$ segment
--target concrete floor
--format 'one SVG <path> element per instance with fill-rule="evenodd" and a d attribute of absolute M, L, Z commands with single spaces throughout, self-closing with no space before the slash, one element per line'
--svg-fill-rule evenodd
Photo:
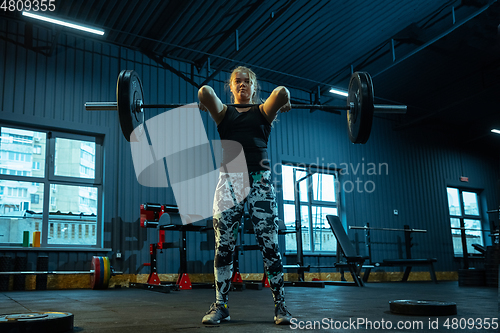
<path fill-rule="evenodd" d="M 461 330 L 446 329 L 443 325 L 448 317 L 432 317 L 406 316 L 390 314 L 388 301 L 402 299 L 447 301 L 457 303 L 458 314 L 449 318 L 479 319 L 499 317 L 499 300 L 498 289 L 483 287 L 459 287 L 457 282 L 441 282 L 437 284 L 425 282 L 410 282 L 408 283 L 369 283 L 365 287 L 337 286 L 328 286 L 321 288 L 286 287 L 288 309 L 297 319 L 293 327 L 274 325 L 272 296 L 269 289 L 236 291 L 230 293 L 229 306 L 232 320 L 216 326 L 206 326 L 201 324 L 201 319 L 214 298 L 214 291 L 207 289 L 186 290 L 163 293 L 139 289 L 81 290 L 18 291 L 4 292 L 0 294 L 0 314 L 23 313 L 34 311 L 61 311 L 74 313 L 74 332 L 104 332 L 108 333 L 147 332 L 269 332 L 300 331 L 298 324 L 307 325 L 307 321 L 320 321 L 329 328 L 334 327 L 331 321 L 356 321 L 363 319 L 369 320 L 375 325 L 390 321 L 393 326 L 392 332 L 496 332 L 500 330 L 480 330 L 476 328 Z M 346 332 L 377 330 L 361 324 L 353 329 L 318 329 L 313 331 Z M 397 321 L 407 321 L 406 326 L 418 321 L 424 324 L 423 328 L 416 326 L 412 329 L 396 329 Z M 429 322 L 438 318 L 438 329 L 429 329 Z"/>

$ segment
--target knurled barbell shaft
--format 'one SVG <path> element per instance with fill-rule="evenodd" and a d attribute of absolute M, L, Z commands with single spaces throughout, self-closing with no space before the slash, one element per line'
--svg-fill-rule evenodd
<path fill-rule="evenodd" d="M 94 274 L 95 270 L 90 270 L 88 271 L 18 271 L 4 272 L 0 272 L 0 275 L 34 275 L 39 274 L 48 275 L 77 274 Z"/>
<path fill-rule="evenodd" d="M 51 275 L 58 275 L 85 274 L 94 274 L 96 270 L 90 270 L 88 271 L 16 271 L 0 272 L 0 275 L 34 275 L 38 274 Z M 122 272 L 112 271 L 111 274 L 114 275 L 119 275 L 124 273 Z"/>
<path fill-rule="evenodd" d="M 406 105 L 388 105 L 374 104 L 374 113 L 385 113 L 402 114 L 406 113 L 407 107 Z M 345 105 L 336 106 L 330 105 L 318 105 L 296 104 L 292 104 L 292 109 L 304 109 L 327 110 L 350 110 L 349 106 Z M 85 105 L 85 109 L 88 111 L 117 110 L 117 102 L 87 102 Z M 141 109 L 158 108 L 175 108 L 184 106 L 187 104 L 142 104 Z M 241 108 L 250 107 L 258 104 L 226 104 L 229 106 L 239 107 Z"/>

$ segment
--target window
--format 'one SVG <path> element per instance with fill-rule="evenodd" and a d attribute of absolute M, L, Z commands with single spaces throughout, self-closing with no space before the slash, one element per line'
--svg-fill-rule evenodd
<path fill-rule="evenodd" d="M 59 176 L 70 177 L 87 178 L 92 179 L 96 176 L 94 171 L 96 166 L 95 159 L 95 152 L 96 150 L 95 143 L 91 142 L 85 142 L 81 140 L 77 140 L 64 138 L 56 138 L 55 143 L 55 160 L 54 175 Z"/>
<path fill-rule="evenodd" d="M 284 212 L 284 222 L 287 228 L 291 230 L 295 230 L 296 222 L 296 212 L 294 182 L 298 180 L 303 179 L 299 184 L 299 193 L 302 239 L 303 252 L 321 252 L 336 253 L 337 242 L 326 219 L 326 215 L 338 215 L 338 199 L 336 183 L 337 172 L 330 173 L 314 172 L 306 171 L 306 169 L 284 164 L 282 167 L 282 177 Z M 289 233 L 285 235 L 285 248 L 286 252 L 293 252 L 297 250 L 297 238 L 295 233 Z"/>
<path fill-rule="evenodd" d="M 102 150 L 101 141 L 94 137 L 64 133 L 36 131 L 0 126 L 0 245 L 21 246 L 23 238 L 23 231 L 42 231 L 41 246 L 74 246 L 101 247 L 101 226 L 99 209 L 102 192 Z M 91 230 L 96 232 L 82 232 Z"/>
<path fill-rule="evenodd" d="M 80 176 L 86 178 L 93 178 L 95 173 L 94 174 L 94 169 L 92 168 L 81 165 L 80 168 Z"/>
<path fill-rule="evenodd" d="M 67 244 L 92 245 L 96 243 L 96 235 L 91 235 L 87 232 L 81 235 L 76 241 L 74 237 L 69 237 L 70 233 L 74 235 L 74 227 L 68 227 L 76 225 L 83 226 L 85 230 L 89 230 L 90 225 L 96 226 L 97 206 L 97 199 L 98 193 L 97 188 L 85 186 L 75 186 L 56 184 L 55 191 L 51 191 L 51 204 L 56 208 L 58 213 L 50 215 L 50 219 L 55 223 L 59 221 L 65 221 L 63 229 L 57 229 L 57 233 L 55 237 L 50 237 L 47 244 Z"/>
<path fill-rule="evenodd" d="M 34 204 L 39 204 L 39 200 L 40 196 L 39 194 L 31 194 L 31 203 Z"/>
<path fill-rule="evenodd" d="M 41 219 L 40 215 L 34 212 L 42 212 L 43 208 L 44 188 L 44 184 L 40 183 L 26 182 L 11 180 L 0 179 L 0 187 L 4 189 L 3 195 L 0 195 L 0 243 L 15 244 L 21 244 L 23 239 L 23 231 L 27 230 L 32 232 L 38 230 Z"/>
<path fill-rule="evenodd" d="M 451 229 L 453 243 L 454 253 L 455 256 L 463 256 L 464 253 L 463 244 L 466 244 L 466 250 L 467 254 L 475 254 L 480 253 L 472 247 L 472 244 L 478 244 L 483 246 L 484 242 L 482 228 L 482 221 L 479 208 L 478 194 L 475 192 L 464 190 L 458 188 L 448 187 L 447 190 Z"/>

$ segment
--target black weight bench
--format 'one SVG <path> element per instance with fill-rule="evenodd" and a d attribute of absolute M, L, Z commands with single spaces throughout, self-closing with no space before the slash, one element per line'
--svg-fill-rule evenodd
<path fill-rule="evenodd" d="M 361 268 L 365 268 L 365 277 L 369 274 L 370 270 L 375 266 L 371 265 L 363 265 L 367 258 L 359 255 L 357 253 L 348 237 L 346 232 L 338 216 L 332 215 L 327 215 L 326 218 L 339 244 L 342 254 L 347 261 L 344 263 L 337 263 L 334 267 L 347 267 L 349 270 L 353 279 L 352 284 L 358 286 L 364 286 L 364 281 L 360 277 Z M 349 284 L 349 282 L 345 282 L 345 284 Z"/>
<path fill-rule="evenodd" d="M 376 267 L 406 267 L 401 281 L 403 282 L 407 281 L 413 266 L 428 266 L 431 278 L 433 282 L 438 283 L 433 263 L 438 261 L 436 258 L 413 259 L 411 253 L 412 241 L 411 233 L 418 232 L 424 233 L 428 230 L 416 229 L 412 229 L 406 224 L 403 229 L 391 228 L 384 228 L 370 227 L 368 223 L 364 227 L 352 226 L 349 228 L 356 229 L 365 229 L 365 234 L 366 242 L 368 249 L 368 257 L 370 260 L 370 264 Z M 370 230 L 395 231 L 403 231 L 405 240 L 404 242 L 406 253 L 406 258 L 390 259 L 383 259 L 382 262 L 373 262 L 371 258 Z M 367 283 L 371 269 L 367 269 L 363 277 L 363 281 Z"/>

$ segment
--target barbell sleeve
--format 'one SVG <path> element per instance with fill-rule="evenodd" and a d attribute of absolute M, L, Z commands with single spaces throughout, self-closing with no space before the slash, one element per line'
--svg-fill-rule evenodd
<path fill-rule="evenodd" d="M 85 109 L 88 111 L 104 111 L 102 110 L 116 111 L 117 109 L 117 102 L 86 102 L 85 105 Z"/>
<path fill-rule="evenodd" d="M 374 104 L 374 113 L 379 114 L 377 113 L 382 113 L 401 114 L 405 114 L 407 110 L 407 106 L 405 105 L 384 105 Z"/>

